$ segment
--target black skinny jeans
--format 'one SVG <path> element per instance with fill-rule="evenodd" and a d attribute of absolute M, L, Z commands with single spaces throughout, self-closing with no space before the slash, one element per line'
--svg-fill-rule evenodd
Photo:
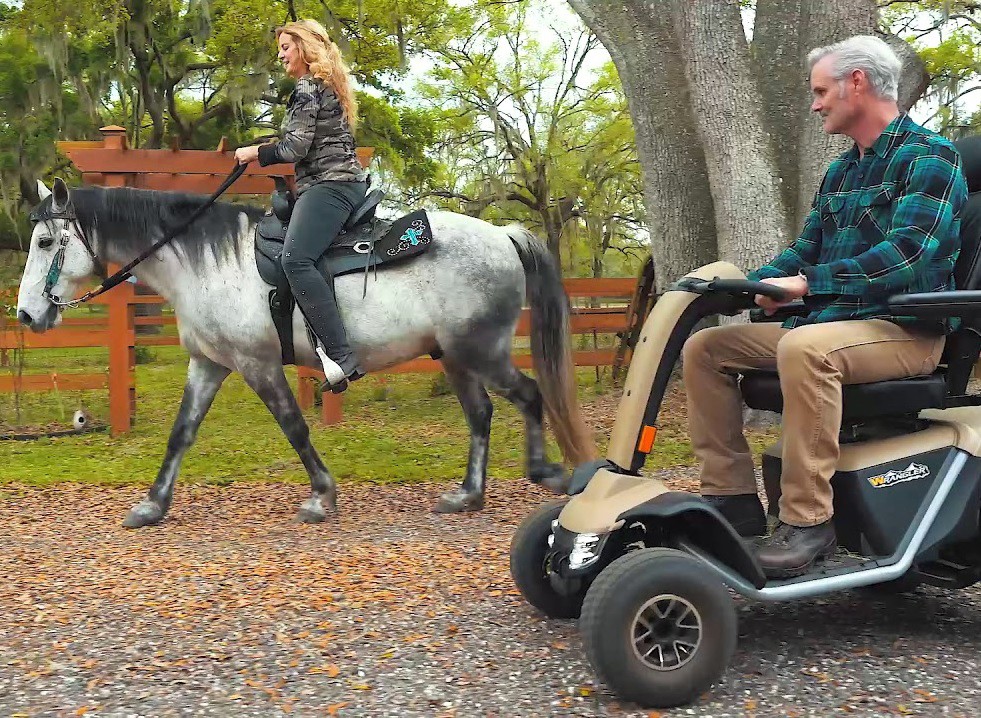
<path fill-rule="evenodd" d="M 316 267 L 317 261 L 334 241 L 353 211 L 366 196 L 367 186 L 365 182 L 328 181 L 311 186 L 300 195 L 292 212 L 282 256 L 282 264 L 296 300 L 308 322 L 323 344 L 326 354 L 348 374 L 356 367 L 357 361 L 348 343 L 346 331 L 337 308 L 332 279 L 326 281 Z"/>

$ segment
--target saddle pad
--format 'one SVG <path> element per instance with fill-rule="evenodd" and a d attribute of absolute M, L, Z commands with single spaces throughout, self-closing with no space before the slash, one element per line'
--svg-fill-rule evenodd
<path fill-rule="evenodd" d="M 432 231 L 425 210 L 417 210 L 392 222 L 375 219 L 341 233 L 317 264 L 318 268 L 327 278 L 373 268 L 405 260 L 424 252 L 432 242 Z M 257 266 L 264 281 L 273 286 L 282 286 L 285 279 L 280 262 L 287 225 L 274 216 L 268 215 L 257 224 L 255 242 Z"/>

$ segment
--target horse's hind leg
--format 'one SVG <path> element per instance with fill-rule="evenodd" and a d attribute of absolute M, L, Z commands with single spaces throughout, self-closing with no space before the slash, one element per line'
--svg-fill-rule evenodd
<path fill-rule="evenodd" d="M 336 483 L 311 443 L 309 429 L 281 367 L 277 364 L 273 366 L 265 365 L 252 369 L 243 369 L 242 374 L 247 384 L 257 393 L 276 420 L 301 460 L 310 478 L 312 492 L 311 497 L 301 505 L 297 517 L 302 523 L 318 523 L 326 519 L 327 511 L 336 512 Z"/>
<path fill-rule="evenodd" d="M 180 407 L 171 431 L 164 459 L 157 477 L 146 498 L 130 510 L 123 524 L 126 528 L 137 528 L 158 523 L 164 518 L 171 504 L 174 487 L 182 458 L 194 441 L 201 422 L 207 413 L 219 388 L 230 373 L 228 369 L 202 356 L 192 356 L 189 362 L 188 374 Z"/>
<path fill-rule="evenodd" d="M 543 424 L 543 398 L 536 381 L 520 372 L 513 364 L 509 357 L 481 371 L 481 376 L 490 388 L 504 397 L 517 407 L 525 418 L 526 436 L 526 457 L 528 478 L 535 483 L 540 483 L 556 493 L 565 493 L 568 487 L 569 477 L 562 465 L 548 462 L 546 457 Z"/>
<path fill-rule="evenodd" d="M 433 510 L 439 513 L 450 513 L 479 510 L 483 508 L 489 442 L 493 405 L 481 381 L 473 371 L 451 361 L 443 359 L 444 371 L 461 404 L 470 430 L 470 444 L 465 478 L 460 488 L 443 494 Z"/>

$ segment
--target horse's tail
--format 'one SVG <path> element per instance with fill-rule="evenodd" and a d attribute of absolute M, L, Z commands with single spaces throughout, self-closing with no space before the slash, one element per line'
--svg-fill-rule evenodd
<path fill-rule="evenodd" d="M 513 224 L 506 229 L 517 251 L 525 273 L 531 313 L 531 344 L 533 365 L 553 432 L 567 462 L 577 464 L 596 458 L 598 452 L 591 433 L 583 420 L 576 392 L 575 371 L 572 356 L 569 327 L 569 301 L 561 281 L 560 273 L 553 258 L 544 245 L 525 229 Z"/>

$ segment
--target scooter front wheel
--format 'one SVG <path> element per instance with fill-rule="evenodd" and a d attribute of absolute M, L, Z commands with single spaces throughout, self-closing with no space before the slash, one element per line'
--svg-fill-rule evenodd
<path fill-rule="evenodd" d="M 737 618 L 734 604 L 721 580 L 697 559 L 677 550 L 655 548 L 633 551 L 611 563 L 594 581 L 585 598 L 580 621 L 580 629 L 589 661 L 600 679 L 621 697 L 646 707 L 663 708 L 690 703 L 720 678 L 728 666 L 737 642 Z"/>
<path fill-rule="evenodd" d="M 586 589 L 571 585 L 568 593 L 559 593 L 552 584 L 547 573 L 546 559 L 549 548 L 548 539 L 552 532 L 552 522 L 556 520 L 569 499 L 564 498 L 549 502 L 527 517 L 519 526 L 512 539 L 510 550 L 510 571 L 515 584 L 527 602 L 550 618 L 577 618 L 580 613 Z"/>

